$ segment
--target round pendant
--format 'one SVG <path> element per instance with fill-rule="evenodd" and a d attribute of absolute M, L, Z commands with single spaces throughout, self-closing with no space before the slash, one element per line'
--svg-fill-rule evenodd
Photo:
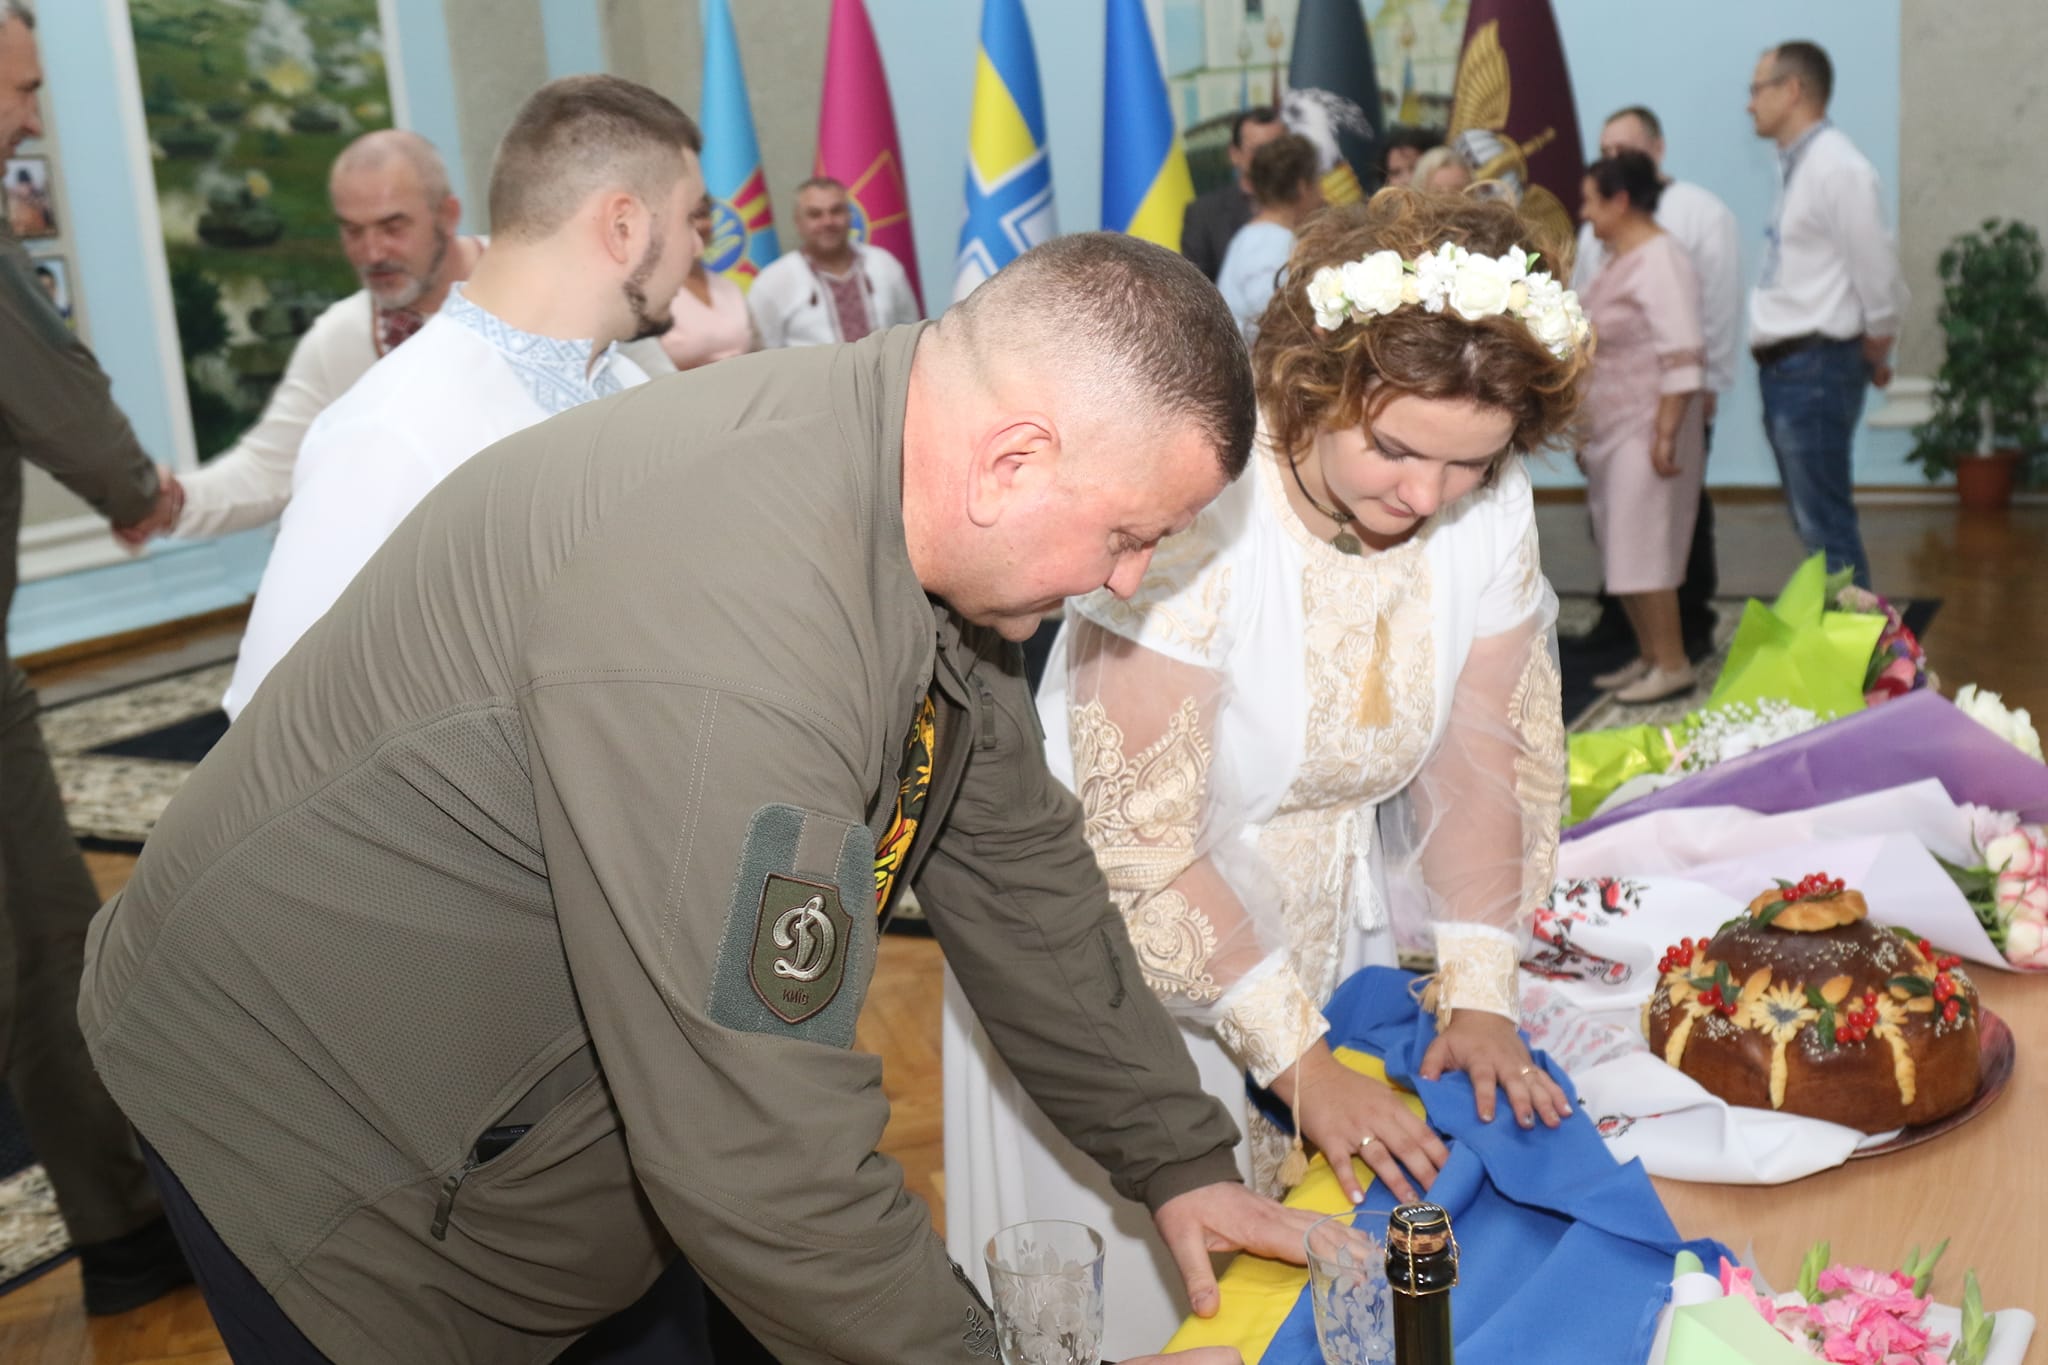
<path fill-rule="evenodd" d="M 1349 529 L 1338 533 L 1330 543 L 1334 549 L 1343 554 L 1353 556 L 1362 554 L 1363 544 Z"/>

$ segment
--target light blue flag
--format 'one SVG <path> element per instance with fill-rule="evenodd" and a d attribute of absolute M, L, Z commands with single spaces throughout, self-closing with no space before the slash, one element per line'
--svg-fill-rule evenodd
<path fill-rule="evenodd" d="M 1032 40 L 1021 0 L 984 0 L 965 180 L 966 211 L 957 259 L 953 298 L 957 301 L 1023 252 L 1055 235 L 1057 230 L 1041 93 Z"/>
<path fill-rule="evenodd" d="M 759 269 L 777 258 L 779 250 L 735 33 L 726 0 L 704 0 L 703 19 L 705 46 L 701 101 L 704 141 L 701 163 L 707 190 L 713 201 L 712 235 L 704 251 L 706 267 L 748 289 Z"/>

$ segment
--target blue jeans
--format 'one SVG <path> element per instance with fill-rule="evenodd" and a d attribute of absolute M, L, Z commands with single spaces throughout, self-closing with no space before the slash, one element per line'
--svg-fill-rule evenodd
<path fill-rule="evenodd" d="M 1870 587 L 1870 574 L 1853 501 L 1852 444 L 1863 411 L 1869 375 L 1859 339 L 1823 342 L 1786 355 L 1758 367 L 1767 439 L 1771 445 L 1797 533 L 1809 552 L 1825 551 L 1830 569 L 1850 567 L 1859 585 Z"/>

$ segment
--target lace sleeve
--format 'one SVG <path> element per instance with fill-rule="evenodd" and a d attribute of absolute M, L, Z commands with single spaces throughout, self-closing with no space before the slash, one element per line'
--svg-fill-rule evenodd
<path fill-rule="evenodd" d="M 1527 611 L 1518 622 L 1475 641 L 1459 674 L 1444 736 L 1391 816 L 1386 836 L 1394 876 L 1426 902 L 1439 968 L 1431 999 L 1441 1024 L 1457 1009 L 1474 1009 L 1518 1017 L 1517 963 L 1526 948 L 1532 915 L 1551 888 L 1565 788 L 1566 755 L 1555 639 L 1556 601 L 1535 565 L 1534 522 L 1505 573 L 1534 578 Z"/>
<path fill-rule="evenodd" d="M 1224 693 L 1221 673 L 1170 657 L 1078 614 L 1069 617 L 1069 729 L 1075 785 L 1084 813 L 1085 832 L 1126 924 L 1148 985 L 1172 1012 L 1210 1026 L 1240 1064 L 1267 1085 L 1328 1028 L 1319 1010 L 1287 962 L 1278 924 L 1262 925 L 1254 910 L 1262 898 L 1244 896 L 1218 865 L 1226 832 L 1216 828 L 1212 730 Z"/>

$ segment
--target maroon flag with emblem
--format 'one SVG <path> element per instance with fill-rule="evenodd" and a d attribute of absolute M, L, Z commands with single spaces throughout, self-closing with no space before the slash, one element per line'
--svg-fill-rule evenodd
<path fill-rule="evenodd" d="M 1496 180 L 1518 197 L 1526 215 L 1571 238 L 1585 169 L 1571 83 L 1550 0 L 1471 0 L 1455 82 L 1449 135 L 1482 180 Z"/>

